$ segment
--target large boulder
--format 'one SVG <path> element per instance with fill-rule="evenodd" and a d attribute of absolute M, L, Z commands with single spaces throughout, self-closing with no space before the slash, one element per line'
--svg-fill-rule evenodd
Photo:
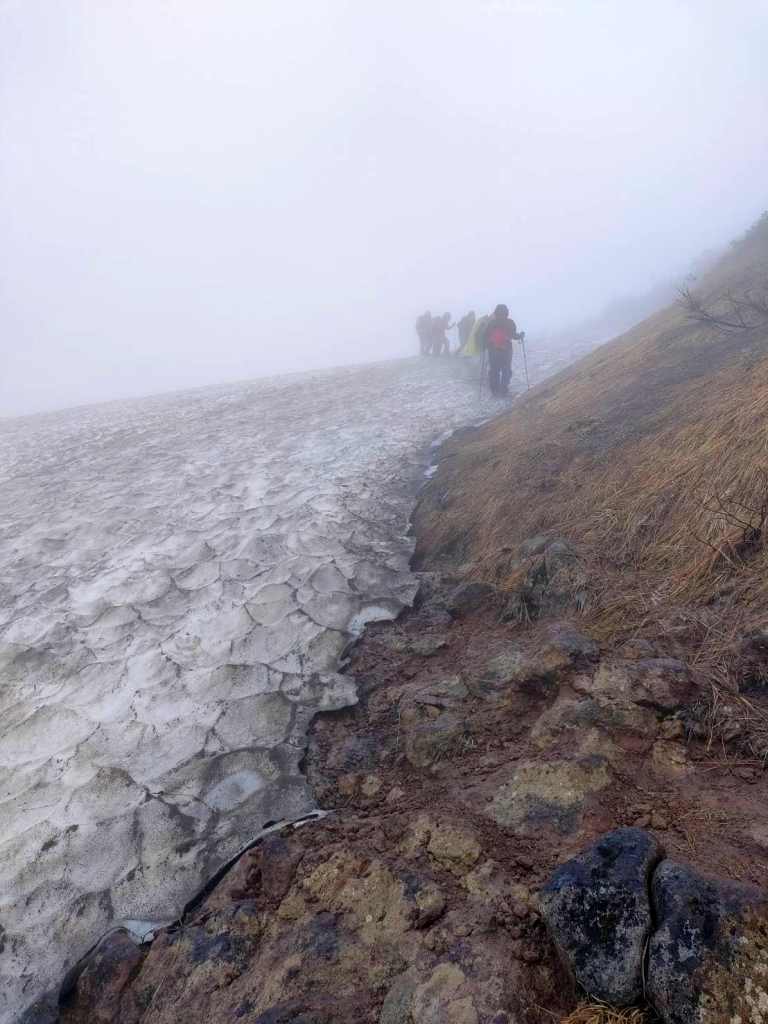
<path fill-rule="evenodd" d="M 639 1000 L 643 993 L 643 955 L 652 924 L 648 879 L 662 855 L 661 847 L 649 833 L 637 828 L 621 828 L 608 833 L 557 871 L 540 892 L 540 906 L 561 957 L 584 988 L 593 997 L 619 1006 Z"/>
<path fill-rule="evenodd" d="M 664 860 L 656 870 L 652 882 L 652 900 L 657 926 L 649 945 L 647 993 L 666 1024 L 768 1024 L 768 901 L 763 893 L 722 880 L 708 879 L 671 860 Z"/>

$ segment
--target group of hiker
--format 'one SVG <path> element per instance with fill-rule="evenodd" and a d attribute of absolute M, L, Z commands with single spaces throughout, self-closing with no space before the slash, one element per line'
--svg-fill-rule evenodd
<path fill-rule="evenodd" d="M 416 330 L 422 356 L 430 355 L 437 356 L 450 354 L 450 344 L 446 333 L 455 326 L 458 334 L 458 346 L 453 355 L 476 356 L 487 354 L 490 391 L 493 396 L 506 397 L 512 373 L 512 342 L 516 340 L 522 343 L 525 336 L 524 332 L 518 332 L 515 322 L 509 316 L 507 305 L 498 304 L 493 313 L 477 318 L 472 310 L 455 323 L 451 323 L 451 314 L 447 312 L 435 318 L 427 311 L 416 319 Z"/>

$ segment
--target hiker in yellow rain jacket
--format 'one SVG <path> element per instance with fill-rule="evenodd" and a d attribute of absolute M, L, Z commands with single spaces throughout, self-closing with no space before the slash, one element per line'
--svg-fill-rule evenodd
<path fill-rule="evenodd" d="M 480 356 L 482 352 L 482 348 L 479 340 L 482 336 L 483 329 L 489 320 L 491 315 L 485 315 L 476 320 L 470 334 L 466 345 L 461 352 L 462 355 L 468 357 Z"/>

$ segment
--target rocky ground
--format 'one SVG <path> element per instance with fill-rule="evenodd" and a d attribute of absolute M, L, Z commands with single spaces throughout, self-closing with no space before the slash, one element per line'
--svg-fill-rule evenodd
<path fill-rule="evenodd" d="M 768 1022 L 767 963 L 762 947 L 768 918 L 761 895 L 768 877 L 768 829 L 762 824 L 767 785 L 762 770 L 722 757 L 740 738 L 735 709 L 721 709 L 720 752 L 715 754 L 701 725 L 703 682 L 675 653 L 638 638 L 611 652 L 602 650 L 573 623 L 557 617 L 558 592 L 579 580 L 562 576 L 542 596 L 551 616 L 536 625 L 500 625 L 489 587 L 465 580 L 469 566 L 450 573 L 422 574 L 419 605 L 395 622 L 371 626 L 354 652 L 349 670 L 358 679 L 359 704 L 314 718 L 304 768 L 326 818 L 275 833 L 255 847 L 179 922 L 142 948 L 115 932 L 70 982 L 60 1018 L 66 1024 L 170 1024 L 179 1020 L 263 1024 L 379 1023 L 384 1024 L 531 1024 L 565 1018 L 585 994 L 574 979 L 601 997 L 651 994 L 668 1024 Z M 585 869 L 567 863 L 596 840 Z M 645 979 L 650 928 L 653 975 Z M 601 835 L 629 825 L 607 844 Z"/>

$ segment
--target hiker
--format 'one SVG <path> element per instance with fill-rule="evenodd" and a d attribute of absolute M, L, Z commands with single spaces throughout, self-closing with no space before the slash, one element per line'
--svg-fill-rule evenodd
<path fill-rule="evenodd" d="M 459 346 L 455 354 L 458 355 L 462 353 L 466 346 L 471 332 L 475 322 L 475 311 L 471 311 L 458 321 L 458 328 Z"/>
<path fill-rule="evenodd" d="M 483 330 L 482 343 L 488 352 L 489 370 L 489 380 L 491 395 L 502 397 L 508 396 L 508 387 L 511 376 L 512 352 L 512 340 L 523 340 L 524 332 L 518 333 L 515 322 L 509 318 L 509 311 L 507 305 L 499 304 Z"/>
<path fill-rule="evenodd" d="M 482 350 L 481 340 L 485 326 L 490 319 L 492 314 L 488 314 L 482 316 L 476 320 L 470 332 L 467 343 L 461 354 L 465 357 L 474 357 L 480 355 Z"/>
<path fill-rule="evenodd" d="M 427 355 L 432 345 L 432 319 L 431 312 L 427 311 L 417 318 L 415 326 L 417 335 L 419 339 L 420 351 L 421 356 Z"/>
<path fill-rule="evenodd" d="M 445 332 L 455 325 L 450 322 L 451 314 L 447 312 L 440 317 L 435 318 L 432 322 L 432 333 L 433 345 L 432 354 L 439 357 L 441 354 L 448 355 L 450 351 L 450 344 Z"/>

